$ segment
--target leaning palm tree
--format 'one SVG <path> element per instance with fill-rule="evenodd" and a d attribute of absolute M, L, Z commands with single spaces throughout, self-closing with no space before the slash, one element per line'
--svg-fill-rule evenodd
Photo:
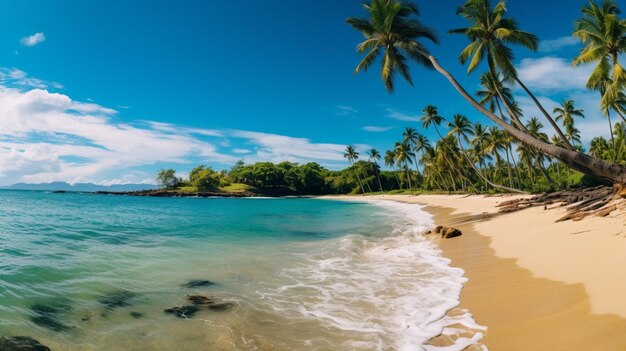
<path fill-rule="evenodd" d="M 413 194 L 413 190 L 411 182 L 411 175 L 409 169 L 409 164 L 412 163 L 412 159 L 414 156 L 414 154 L 410 147 L 407 143 L 402 142 L 396 144 L 395 153 L 395 159 L 397 163 L 400 167 L 404 167 L 408 181 L 408 183 L 411 194 Z"/>
<path fill-rule="evenodd" d="M 584 118 L 584 111 L 581 109 L 576 109 L 573 100 L 569 99 L 570 100 L 564 100 L 560 106 L 553 109 L 553 112 L 556 116 L 556 121 L 562 120 L 563 125 L 566 130 L 573 130 L 574 126 L 574 118 L 577 117 Z"/>
<path fill-rule="evenodd" d="M 356 150 L 354 146 L 350 145 L 348 145 L 345 150 L 343 157 L 347 159 L 354 168 L 354 162 L 359 159 L 359 154 Z M 360 179 L 360 177 L 358 172 L 355 167 L 354 169 L 355 175 L 356 175 L 357 181 L 361 189 L 363 194 L 365 194 L 364 188 Z"/>
<path fill-rule="evenodd" d="M 419 134 L 415 128 L 406 127 L 402 134 L 403 138 L 403 142 L 407 142 L 412 151 L 413 150 L 414 150 L 416 145 Z M 416 171 L 419 175 L 419 171 L 416 157 L 414 154 L 414 159 Z"/>
<path fill-rule="evenodd" d="M 458 144 L 461 150 L 461 154 L 463 154 L 466 160 L 479 177 L 483 179 L 488 184 L 494 188 L 497 188 L 513 192 L 524 193 L 523 191 L 513 188 L 511 172 L 509 166 L 509 182 L 510 186 L 508 187 L 492 182 L 484 175 L 482 171 L 475 166 L 473 161 L 469 157 L 461 141 L 464 140 L 469 144 L 469 140 L 468 135 L 473 135 L 474 130 L 472 124 L 466 116 L 458 114 L 453 115 L 453 121 L 448 124 L 450 130 L 448 135 L 456 135 Z M 507 160 L 508 158 L 508 152 L 507 154 Z"/>
<path fill-rule="evenodd" d="M 615 99 L 622 90 L 626 82 L 626 72 L 619 62 L 619 55 L 626 52 L 626 22 L 618 18 L 620 11 L 613 0 L 605 0 L 599 7 L 594 1 L 590 0 L 588 6 L 583 6 L 582 11 L 583 17 L 575 22 L 576 28 L 573 35 L 581 40 L 585 46 L 574 60 L 573 64 L 578 65 L 596 62 L 597 64 L 587 82 L 587 87 L 592 90 L 602 90 L 602 105 L 608 105 L 608 100 Z"/>
<path fill-rule="evenodd" d="M 381 159 L 381 156 L 379 152 L 374 148 L 372 148 L 367 151 L 369 158 L 368 160 L 374 164 L 375 171 L 379 186 L 380 191 L 383 192 L 382 184 L 380 179 L 379 172 L 379 168 L 378 161 L 382 160 Z"/>
<path fill-rule="evenodd" d="M 420 14 L 415 6 L 399 0 L 372 0 L 363 6 L 369 18 L 349 18 L 346 22 L 364 35 L 365 40 L 357 46 L 357 52 L 366 54 L 355 70 L 355 73 L 365 70 L 371 66 L 379 56 L 383 56 L 381 72 L 381 76 L 388 90 L 392 92 L 394 73 L 399 73 L 412 85 L 412 81 L 407 62 L 408 57 L 427 67 L 432 67 L 445 77 L 466 101 L 477 110 L 514 137 L 520 142 L 534 149 L 557 158 L 570 167 L 604 180 L 616 183 L 626 183 L 626 167 L 568 149 L 557 146 L 536 138 L 525 131 L 517 128 L 502 119 L 479 104 L 447 70 L 440 65 L 438 61 L 419 40 L 424 38 L 437 43 L 435 32 L 423 25 L 414 17 Z"/>
<path fill-rule="evenodd" d="M 400 179 L 399 181 L 399 176 L 395 168 L 396 161 L 395 160 L 395 155 L 394 151 L 388 150 L 386 150 L 384 158 L 384 162 L 387 167 L 391 168 L 393 172 L 396 176 L 396 180 L 399 188 L 401 188 Z"/>
<path fill-rule="evenodd" d="M 501 73 L 507 81 L 515 81 L 533 101 L 558 134 L 571 149 L 564 134 L 539 101 L 520 79 L 513 64 L 513 51 L 506 45 L 513 44 L 520 45 L 533 51 L 537 51 L 539 40 L 534 34 L 520 30 L 515 19 L 505 17 L 506 13 L 506 6 L 504 1 L 500 1 L 492 8 L 490 0 L 467 0 L 463 6 L 458 9 L 457 14 L 466 19 L 470 22 L 470 27 L 451 30 L 450 33 L 466 35 L 471 43 L 462 51 L 459 57 L 460 63 L 465 64 L 469 59 L 468 74 L 475 70 L 485 57 L 494 82 L 498 81 L 497 74 Z"/>

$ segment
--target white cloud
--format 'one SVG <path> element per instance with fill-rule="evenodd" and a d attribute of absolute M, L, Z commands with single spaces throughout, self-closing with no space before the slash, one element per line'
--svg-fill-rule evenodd
<path fill-rule="evenodd" d="M 17 86 L 28 88 L 35 88 L 46 89 L 51 87 L 57 89 L 61 89 L 64 87 L 60 84 L 55 82 L 51 82 L 35 78 L 29 77 L 27 73 L 21 70 L 14 68 L 9 69 L 5 68 L 0 68 L 0 84 L 4 85 Z"/>
<path fill-rule="evenodd" d="M 293 137 L 267 133 L 236 130 L 231 132 L 231 135 L 236 138 L 246 139 L 251 143 L 258 146 L 253 157 L 246 161 L 256 161 L 261 160 L 277 162 L 286 161 L 299 163 L 313 161 L 321 161 L 344 162 L 343 153 L 346 145 L 325 143 L 313 143 L 310 139 Z"/>
<path fill-rule="evenodd" d="M 117 116 L 119 111 L 91 102 L 74 101 L 69 95 L 52 92 L 42 88 L 26 89 L 18 81 L 28 77 L 26 73 L 15 69 L 9 70 L 0 68 L 0 184 L 10 184 L 19 182 L 36 183 L 58 181 L 65 181 L 70 183 L 91 182 L 102 184 L 145 182 L 151 178 L 151 170 L 165 163 L 169 167 L 175 164 L 232 164 L 244 155 L 247 161 L 289 161 L 301 163 L 314 161 L 329 167 L 345 166 L 343 154 L 346 145 L 327 143 L 316 143 L 308 139 L 274 134 L 240 130 L 218 130 L 187 127 L 168 123 L 141 120 L 132 124 L 123 122 Z M 368 149 L 369 145 L 356 145 L 359 150 Z"/>
<path fill-rule="evenodd" d="M 549 40 L 544 40 L 540 42 L 539 51 L 542 52 L 551 52 L 558 51 L 564 48 L 569 47 L 575 46 L 580 44 L 580 40 L 572 36 L 566 36 L 558 38 Z"/>
<path fill-rule="evenodd" d="M 418 115 L 405 113 L 389 108 L 385 110 L 387 113 L 386 117 L 393 119 L 402 121 L 415 122 L 419 122 L 422 116 L 421 114 Z"/>
<path fill-rule="evenodd" d="M 252 151 L 247 149 L 235 148 L 237 149 L 233 149 L 232 151 L 237 154 L 248 154 L 252 152 Z"/>
<path fill-rule="evenodd" d="M 521 80 L 529 89 L 544 92 L 565 92 L 577 90 L 585 90 L 586 81 L 593 70 L 593 65 L 586 65 L 577 67 L 573 67 L 570 62 L 562 58 L 552 57 L 544 57 L 536 59 L 528 58 L 522 60 L 518 69 L 518 73 Z"/>
<path fill-rule="evenodd" d="M 389 130 L 393 128 L 393 127 L 372 126 L 371 126 L 364 126 L 363 125 L 362 130 L 369 132 L 384 132 Z"/>
<path fill-rule="evenodd" d="M 339 105 L 336 107 L 336 111 L 337 115 L 344 116 L 350 115 L 359 112 L 354 107 L 346 105 Z"/>
<path fill-rule="evenodd" d="M 20 40 L 21 44 L 25 46 L 31 47 L 39 44 L 45 41 L 47 39 L 46 38 L 44 34 L 45 33 L 39 32 L 32 35 L 24 37 Z"/>

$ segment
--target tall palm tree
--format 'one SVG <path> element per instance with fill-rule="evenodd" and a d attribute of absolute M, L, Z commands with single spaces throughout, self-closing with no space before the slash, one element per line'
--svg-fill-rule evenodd
<path fill-rule="evenodd" d="M 386 150 L 384 158 L 384 162 L 387 167 L 390 167 L 396 176 L 396 180 L 399 188 L 401 188 L 399 177 L 396 170 L 395 169 L 396 160 L 395 159 L 395 155 L 394 151 L 388 150 Z"/>
<path fill-rule="evenodd" d="M 480 98 L 479 103 L 484 106 L 488 107 L 490 112 L 494 113 L 498 112 L 501 118 L 506 122 L 506 117 L 503 111 L 500 99 L 502 98 L 504 104 L 510 112 L 513 121 L 518 128 L 523 128 L 518 118 L 521 114 L 516 111 L 514 107 L 515 102 L 510 88 L 505 85 L 504 79 L 500 78 L 499 72 L 496 72 L 495 79 L 492 78 L 491 72 L 484 72 L 480 78 L 480 84 L 483 89 L 476 92 L 476 96 Z"/>
<path fill-rule="evenodd" d="M 564 100 L 559 107 L 554 107 L 553 112 L 556 116 L 556 121 L 562 120 L 563 125 L 566 130 L 574 130 L 574 118 L 577 117 L 584 118 L 584 111 L 581 109 L 576 109 L 573 100 L 569 99 L 570 100 Z"/>
<path fill-rule="evenodd" d="M 534 34 L 520 30 L 515 19 L 505 17 L 506 13 L 506 6 L 504 1 L 500 1 L 492 8 L 490 0 L 467 0 L 463 6 L 458 9 L 457 14 L 466 19 L 470 22 L 471 27 L 451 30 L 450 33 L 465 34 L 471 42 L 461 53 L 459 57 L 460 63 L 465 64 L 469 59 L 468 75 L 486 58 L 489 70 L 494 82 L 498 81 L 497 75 L 499 71 L 506 80 L 516 82 L 533 101 L 558 134 L 564 139 L 565 144 L 572 149 L 563 133 L 539 101 L 520 79 L 513 64 L 513 51 L 506 45 L 511 44 L 520 45 L 533 51 L 537 51 L 539 40 Z"/>
<path fill-rule="evenodd" d="M 407 143 L 402 142 L 396 144 L 395 153 L 395 159 L 399 166 L 404 167 L 407 176 L 409 188 L 412 195 L 413 193 L 413 188 L 411 182 L 411 175 L 409 169 L 409 164 L 413 162 L 412 159 L 414 156 L 414 154 L 410 147 Z"/>
<path fill-rule="evenodd" d="M 359 153 L 357 152 L 355 147 L 351 145 L 348 145 L 345 150 L 343 157 L 347 159 L 353 167 L 354 167 L 354 163 L 359 157 Z M 364 188 L 359 175 L 358 171 L 354 168 L 354 171 L 357 178 L 357 181 L 361 189 L 363 194 L 365 194 Z"/>
<path fill-rule="evenodd" d="M 416 19 L 419 13 L 416 7 L 401 0 L 373 0 L 363 6 L 369 18 L 349 18 L 346 22 L 364 35 L 365 40 L 357 46 L 357 51 L 366 54 L 356 68 L 355 73 L 365 70 L 375 62 L 378 56 L 382 55 L 381 76 L 388 90 L 393 91 L 393 73 L 399 72 L 407 81 L 412 82 L 406 61 L 408 57 L 427 67 L 432 67 L 446 78 L 462 97 L 476 109 L 518 140 L 532 148 L 557 158 L 567 165 L 584 173 L 593 175 L 599 178 L 617 183 L 626 183 L 626 167 L 545 142 L 534 137 L 530 134 L 507 123 L 478 103 L 467 91 L 438 61 L 419 40 L 425 38 L 432 41 L 437 42 L 435 33 Z"/>
<path fill-rule="evenodd" d="M 404 142 L 408 143 L 408 144 L 411 149 L 411 150 L 415 150 L 415 148 L 419 134 L 415 128 L 406 127 L 402 134 Z M 416 171 L 419 175 L 419 171 L 416 157 L 414 154 L 414 159 Z"/>
<path fill-rule="evenodd" d="M 380 179 L 379 172 L 379 166 L 377 162 L 381 160 L 381 156 L 380 153 L 374 148 L 372 148 L 367 151 L 369 158 L 368 160 L 374 164 L 376 176 L 379 184 L 379 188 L 382 193 L 383 191 L 382 184 Z"/>
<path fill-rule="evenodd" d="M 576 21 L 573 35 L 581 40 L 585 46 L 574 60 L 573 64 L 578 65 L 596 62 L 596 66 L 587 82 L 587 87 L 592 90 L 602 90 L 602 104 L 607 106 L 607 100 L 617 97 L 626 83 L 626 72 L 619 62 L 619 55 L 626 52 L 626 22 L 617 16 L 621 12 L 613 0 L 605 0 L 599 7 L 594 1 L 590 0 L 588 6 L 583 6 L 582 11 L 583 17 Z"/>

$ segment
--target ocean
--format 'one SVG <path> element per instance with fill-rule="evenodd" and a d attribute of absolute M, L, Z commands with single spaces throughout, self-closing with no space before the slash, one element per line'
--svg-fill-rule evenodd
<path fill-rule="evenodd" d="M 376 350 L 459 350 L 481 338 L 480 332 L 446 347 L 429 346 L 427 341 L 437 335 L 459 333 L 458 325 L 477 327 L 468 312 L 449 317 L 445 313 L 458 305 L 461 288 L 466 280 L 461 269 L 450 267 L 449 261 L 423 233 L 434 226 L 432 216 L 416 205 L 377 201 L 341 201 L 325 199 L 291 199 L 161 198 L 27 191 L 0 191 L 0 335 L 23 335 L 32 337 L 54 350 Z M 187 297 L 200 295 L 211 299 L 210 304 L 193 305 Z M 168 314 L 163 311 L 175 307 L 183 307 Z"/>

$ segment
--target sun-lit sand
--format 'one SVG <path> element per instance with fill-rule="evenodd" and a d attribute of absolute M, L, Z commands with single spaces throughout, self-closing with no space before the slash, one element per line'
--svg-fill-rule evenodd
<path fill-rule="evenodd" d="M 618 210 L 606 218 L 590 217 L 578 222 L 554 222 L 565 214 L 563 208 L 546 209 L 538 207 L 507 214 L 498 214 L 496 204 L 513 198 L 509 196 L 423 195 L 418 196 L 398 195 L 379 195 L 371 198 L 423 204 L 435 217 L 437 224 L 462 228 L 464 236 L 452 239 L 438 240 L 445 256 L 452 258 L 452 265 L 463 268 L 469 280 L 462 292 L 461 307 L 472 312 L 477 323 L 488 327 L 483 343 L 493 350 L 626 350 L 626 276 L 623 271 L 626 267 L 626 213 Z M 436 339 L 435 344 L 444 342 Z"/>

